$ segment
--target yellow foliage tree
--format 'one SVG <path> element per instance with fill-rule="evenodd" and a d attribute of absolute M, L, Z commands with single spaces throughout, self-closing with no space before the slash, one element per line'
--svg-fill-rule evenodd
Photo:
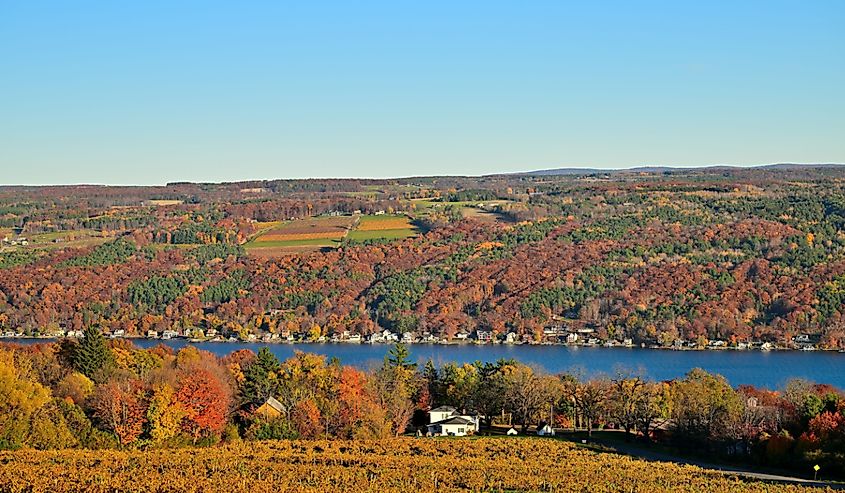
<path fill-rule="evenodd" d="M 149 425 L 150 437 L 157 442 L 163 442 L 177 435 L 181 428 L 182 421 L 187 415 L 187 411 L 181 403 L 176 400 L 174 389 L 167 382 L 154 387 L 147 412 L 147 418 Z"/>

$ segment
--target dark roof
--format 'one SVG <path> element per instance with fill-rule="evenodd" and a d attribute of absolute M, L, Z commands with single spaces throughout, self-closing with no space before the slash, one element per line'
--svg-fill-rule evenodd
<path fill-rule="evenodd" d="M 428 412 L 455 412 L 456 408 L 449 406 L 440 406 Z"/>
<path fill-rule="evenodd" d="M 474 422 L 465 418 L 459 416 L 455 416 L 450 418 L 433 423 L 430 424 L 435 425 L 473 425 L 474 427 Z"/>

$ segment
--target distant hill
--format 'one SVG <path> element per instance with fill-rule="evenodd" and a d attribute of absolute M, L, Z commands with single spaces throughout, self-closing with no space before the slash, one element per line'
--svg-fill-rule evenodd
<path fill-rule="evenodd" d="M 677 171 L 688 171 L 715 172 L 729 170 L 756 169 L 787 170 L 822 168 L 832 168 L 845 167 L 845 164 L 833 163 L 805 164 L 782 163 L 751 166 L 721 165 L 716 165 L 699 167 L 647 166 L 628 168 L 611 168 L 607 169 L 593 168 L 583 168 L 571 167 L 531 171 L 513 174 L 536 176 L 584 175 L 601 173 L 608 174 L 649 173 L 663 173 Z"/>

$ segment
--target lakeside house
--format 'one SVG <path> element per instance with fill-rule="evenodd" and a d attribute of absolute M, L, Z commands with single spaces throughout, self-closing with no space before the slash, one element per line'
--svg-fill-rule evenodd
<path fill-rule="evenodd" d="M 475 338 L 478 343 L 488 343 L 493 341 L 493 332 L 486 330 L 476 330 L 475 334 Z"/>
<path fill-rule="evenodd" d="M 473 434 L 479 431 L 480 427 L 480 419 L 475 416 L 467 415 L 458 413 L 456 408 L 449 406 L 441 406 L 429 411 L 429 418 L 430 424 L 427 425 L 428 434 L 434 436 L 465 436 Z"/>

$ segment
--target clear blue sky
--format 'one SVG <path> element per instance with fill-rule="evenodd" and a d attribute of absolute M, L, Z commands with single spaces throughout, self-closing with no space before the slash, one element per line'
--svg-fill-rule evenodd
<path fill-rule="evenodd" d="M 12 0 L 0 2 L 0 183 L 104 183 L 153 184 L 176 180 L 210 181 L 294 177 L 374 177 L 443 174 L 477 174 L 574 166 L 614 168 L 647 165 L 755 164 L 779 162 L 845 162 L 845 1 L 576 1 L 300 1 L 63 1 Z"/>

